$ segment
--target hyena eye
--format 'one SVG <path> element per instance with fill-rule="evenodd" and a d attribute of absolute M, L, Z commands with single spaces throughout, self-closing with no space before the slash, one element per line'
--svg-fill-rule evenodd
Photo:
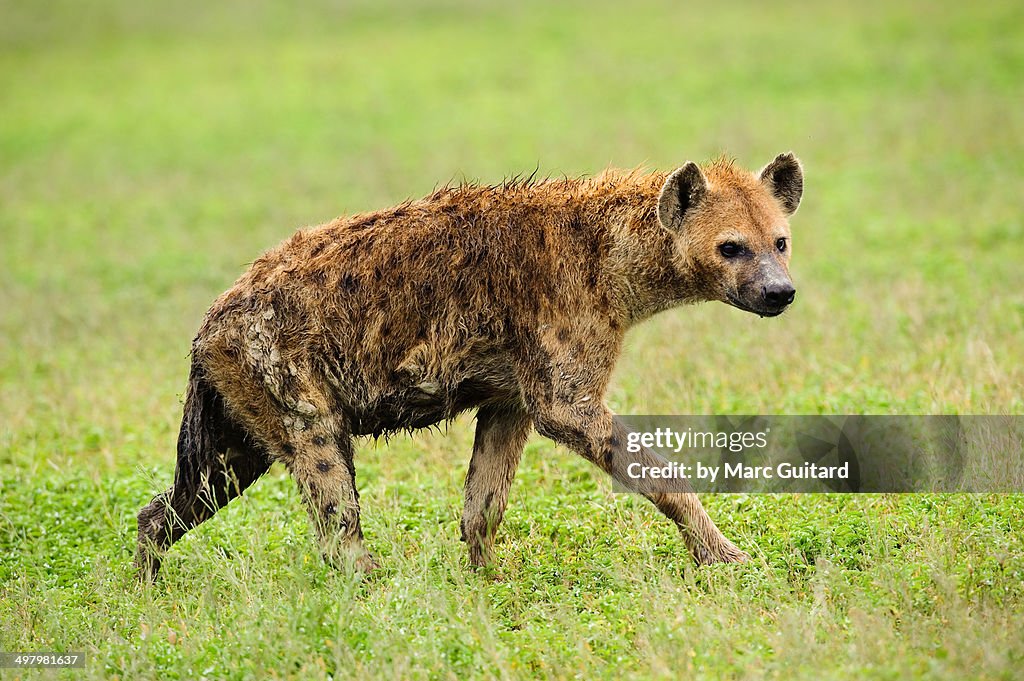
<path fill-rule="evenodd" d="M 779 252 L 785 252 L 787 248 L 787 242 L 786 238 L 779 238 L 776 242 L 776 247 Z"/>
<path fill-rule="evenodd" d="M 741 245 L 734 242 L 725 242 L 719 245 L 719 250 L 722 256 L 728 259 L 736 257 L 743 253 L 743 248 Z"/>

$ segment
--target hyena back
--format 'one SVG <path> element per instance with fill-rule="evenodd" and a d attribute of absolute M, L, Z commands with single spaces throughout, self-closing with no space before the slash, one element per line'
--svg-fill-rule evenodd
<path fill-rule="evenodd" d="M 700 564 L 746 560 L 746 555 L 723 536 L 688 487 L 672 494 L 647 490 L 624 473 L 630 461 L 656 466 L 664 462 L 654 451 L 626 452 L 627 430 L 604 404 L 604 395 L 628 327 L 679 304 L 718 300 L 767 317 L 781 313 L 795 295 L 788 274 L 789 218 L 802 196 L 802 167 L 792 154 L 781 154 L 755 175 L 721 159 L 701 168 L 690 162 L 671 174 L 609 171 L 595 178 L 513 182 L 493 187 L 459 186 L 385 210 L 344 218 L 298 233 L 257 260 L 210 308 L 194 341 L 173 485 L 140 511 L 137 562 L 143 576 L 154 578 L 166 548 L 254 483 L 276 460 L 284 463 L 296 480 L 327 560 L 368 570 L 375 564 L 363 545 L 353 458 L 353 437 L 428 427 L 475 407 L 476 435 L 466 482 L 462 530 L 473 566 L 487 564 L 525 442 L 532 429 L 582 455 L 629 488 L 642 493 L 679 527 L 690 554 Z"/>

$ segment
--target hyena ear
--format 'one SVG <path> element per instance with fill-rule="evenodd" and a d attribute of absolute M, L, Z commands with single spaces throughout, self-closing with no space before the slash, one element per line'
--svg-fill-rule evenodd
<path fill-rule="evenodd" d="M 688 212 L 700 202 L 707 190 L 707 181 L 699 167 L 694 162 L 689 162 L 670 174 L 666 180 L 661 191 L 658 202 L 658 216 L 662 225 L 671 231 L 677 231 L 681 229 Z"/>
<path fill-rule="evenodd" d="M 791 151 L 779 155 L 759 172 L 759 180 L 764 184 L 780 203 L 787 216 L 795 213 L 800 203 L 803 191 L 803 172 L 801 163 Z"/>

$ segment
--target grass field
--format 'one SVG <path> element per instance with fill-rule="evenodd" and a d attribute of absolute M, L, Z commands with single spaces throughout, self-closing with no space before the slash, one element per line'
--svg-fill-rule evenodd
<path fill-rule="evenodd" d="M 71 678 L 747 678 L 1020 679 L 1024 670 L 1024 497 L 1016 495 L 718 495 L 704 500 L 724 531 L 754 557 L 749 565 L 695 569 L 676 531 L 642 500 L 612 493 L 610 483 L 569 452 L 535 436 L 527 447 L 491 573 L 472 572 L 458 538 L 462 483 L 471 447 L 472 420 L 460 417 L 447 431 L 363 446 L 357 458 L 367 540 L 384 567 L 365 581 L 321 563 L 296 489 L 280 468 L 170 551 L 160 583 L 141 590 L 131 573 L 136 511 L 171 480 L 190 341 L 206 308 L 259 253 L 301 226 L 421 195 L 454 178 L 494 182 L 514 173 L 591 174 L 609 165 L 668 168 L 728 152 L 750 168 L 792 148 L 806 164 L 807 194 L 793 224 L 797 303 L 784 317 L 765 321 L 718 304 L 668 312 L 633 331 L 608 401 L 620 413 L 1024 413 L 1024 115 L 1024 7 L 1017 3 L 718 3 L 685 9 L 674 3 L 314 3 L 298 14 L 271 3 L 0 2 L 0 651 L 86 651 L 87 668 L 51 674 Z M 2 678 L 36 678 L 40 673 L 0 670 Z"/>

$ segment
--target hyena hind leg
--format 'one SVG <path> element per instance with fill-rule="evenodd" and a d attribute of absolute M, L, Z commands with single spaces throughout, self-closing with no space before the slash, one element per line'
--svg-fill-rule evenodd
<path fill-rule="evenodd" d="M 140 579 L 153 582 L 160 568 L 163 554 L 186 533 L 211 517 L 221 508 L 240 495 L 270 468 L 271 462 L 263 450 L 250 443 L 237 442 L 203 466 L 201 470 L 184 470 L 188 463 L 178 460 L 174 484 L 156 497 L 138 513 L 138 541 L 136 563 Z"/>
<path fill-rule="evenodd" d="M 283 459 L 297 484 L 314 527 L 322 554 L 327 562 L 338 568 L 353 568 L 367 573 L 377 567 L 377 563 L 364 547 L 360 519 L 360 510 L 355 480 L 352 436 L 336 423 L 333 428 L 323 429 L 316 426 L 308 430 L 290 432 L 288 445 L 282 449 L 288 453 Z"/>
<path fill-rule="evenodd" d="M 470 564 L 477 567 L 487 566 L 492 560 L 494 539 L 507 505 L 509 491 L 532 425 L 531 419 L 522 408 L 506 406 L 485 406 L 478 411 L 474 448 L 465 484 L 465 502 L 461 525 L 462 540 L 468 543 Z"/>

